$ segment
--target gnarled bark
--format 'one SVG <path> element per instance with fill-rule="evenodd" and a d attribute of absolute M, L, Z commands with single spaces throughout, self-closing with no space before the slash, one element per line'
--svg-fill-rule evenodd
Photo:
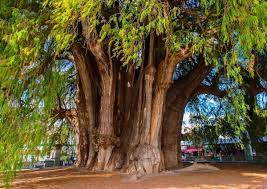
<path fill-rule="evenodd" d="M 163 122 L 162 139 L 162 149 L 164 157 L 165 164 L 165 168 L 168 169 L 172 169 L 177 167 L 181 162 L 181 148 L 180 144 L 181 138 L 181 133 L 184 110 L 185 107 L 187 102 L 186 99 L 182 98 L 177 99 L 177 104 L 172 104 L 168 106 L 168 104 L 165 113 Z"/>
<path fill-rule="evenodd" d="M 165 163 L 165 168 L 169 169 L 177 167 L 180 162 L 181 164 L 181 148 L 180 144 L 181 140 L 181 133 L 183 117 L 185 107 L 189 100 L 193 96 L 198 92 L 197 88 L 199 87 L 201 83 L 209 73 L 211 69 L 211 66 L 205 64 L 204 58 L 201 58 L 197 66 L 185 77 L 174 82 L 171 88 L 169 89 L 167 97 L 166 110 L 164 115 L 162 137 L 162 147 Z"/>
<path fill-rule="evenodd" d="M 154 34 L 152 31 L 149 39 L 146 39 L 146 49 L 142 54 L 144 62 L 139 70 L 135 71 L 134 64 L 130 65 L 128 73 L 125 69 L 119 69 L 120 61 L 112 58 L 111 53 L 112 45 L 104 46 L 102 41 L 98 40 L 97 34 L 92 33 L 87 22 L 83 20 L 82 25 L 83 35 L 85 39 L 86 47 L 82 49 L 80 45 L 74 44 L 72 51 L 76 68 L 78 75 L 79 87 L 78 96 L 80 100 L 76 103 L 78 123 L 77 130 L 77 139 L 79 152 L 78 161 L 81 166 L 87 166 L 96 170 L 113 170 L 117 168 L 123 168 L 129 172 L 140 176 L 144 174 L 155 173 L 162 169 L 163 165 L 163 158 L 161 148 L 161 137 L 162 121 L 165 108 L 166 95 L 169 88 L 171 86 L 173 73 L 175 66 L 190 55 L 189 49 L 182 49 L 175 54 L 166 53 L 165 58 L 157 65 L 158 60 L 155 59 L 155 43 Z"/>
<path fill-rule="evenodd" d="M 96 126 L 96 115 L 95 117 L 96 106 L 94 102 L 96 100 L 95 87 L 93 83 L 92 77 L 93 73 L 93 66 L 89 64 L 93 64 L 93 59 L 89 60 L 89 57 L 81 46 L 77 44 L 74 44 L 72 50 L 73 55 L 76 68 L 78 73 L 80 86 L 78 92 L 84 95 L 78 99 L 77 106 L 78 114 L 79 119 L 86 119 L 86 121 L 83 121 L 78 131 L 81 134 L 78 134 L 78 141 L 81 140 L 77 146 L 84 145 L 88 145 L 87 149 L 88 153 L 86 158 L 87 162 L 84 164 L 88 167 L 91 167 L 93 163 L 95 155 L 95 151 L 93 143 L 93 131 Z M 80 108 L 82 103 L 83 109 Z M 79 139 L 82 137 L 84 139 Z M 78 94 L 77 96 L 82 95 Z"/>
<path fill-rule="evenodd" d="M 158 148 L 160 148 L 160 135 L 161 127 L 165 105 L 166 95 L 172 81 L 173 73 L 176 66 L 179 63 L 183 60 L 190 56 L 190 51 L 187 49 L 182 49 L 175 54 L 169 55 L 167 52 L 165 60 L 162 61 L 159 66 L 157 70 L 157 73 L 153 98 L 152 113 L 153 116 L 151 120 L 151 136 L 150 143 L 154 146 Z"/>

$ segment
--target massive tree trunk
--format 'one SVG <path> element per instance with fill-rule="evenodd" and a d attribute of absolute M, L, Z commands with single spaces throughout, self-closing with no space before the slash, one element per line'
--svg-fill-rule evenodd
<path fill-rule="evenodd" d="M 121 63 L 117 58 L 112 56 L 112 44 L 105 46 L 89 28 L 89 24 L 85 22 L 81 22 L 83 26 L 82 33 L 85 39 L 86 47 L 79 44 L 74 44 L 72 48 L 73 59 L 77 72 L 77 82 L 78 86 L 76 108 L 76 122 L 72 124 L 75 129 L 77 142 L 78 166 L 85 166 L 95 170 L 107 170 L 109 171 L 122 168 L 130 173 L 135 174 L 139 177 L 145 174 L 155 173 L 164 168 L 164 160 L 161 148 L 161 132 L 167 92 L 172 83 L 173 75 L 176 65 L 180 63 L 191 55 L 188 49 L 182 49 L 173 55 L 167 51 L 165 54 L 165 58 L 158 60 L 155 55 L 155 42 L 154 33 L 151 32 L 150 37 L 146 39 L 144 51 L 142 52 L 143 62 L 141 67 L 136 71 L 134 62 L 128 65 L 128 69 L 121 67 Z"/>
<path fill-rule="evenodd" d="M 209 92 L 210 91 L 200 85 L 210 71 L 211 67 L 206 65 L 203 57 L 200 58 L 196 67 L 183 78 L 179 79 L 173 83 L 173 73 L 177 65 L 192 55 L 188 48 L 183 48 L 179 51 L 175 53 L 170 53 L 168 48 L 162 57 L 157 56 L 155 48 L 159 47 L 161 42 L 160 37 L 155 39 L 153 31 L 144 41 L 143 51 L 141 52 L 142 60 L 142 65 L 137 70 L 135 63 L 129 63 L 127 67 L 123 67 L 119 57 L 114 57 L 112 53 L 112 44 L 107 41 L 101 41 L 95 32 L 90 30 L 89 25 L 86 21 L 82 21 L 82 25 L 81 40 L 84 40 L 84 45 L 78 44 L 74 44 L 71 50 L 73 55 L 73 59 L 77 72 L 77 92 L 76 113 L 71 113 L 71 116 L 66 116 L 75 130 L 77 142 L 78 166 L 86 166 L 94 170 L 107 170 L 122 169 L 139 176 L 146 174 L 155 173 L 159 171 L 165 167 L 169 169 L 177 166 L 178 162 L 181 162 L 181 149 L 180 145 L 183 114 L 187 103 L 191 97 L 201 93 Z M 159 44 L 155 44 L 156 40 Z"/>
<path fill-rule="evenodd" d="M 181 132 L 184 112 L 186 105 L 192 96 L 196 95 L 199 91 L 197 90 L 201 83 L 209 73 L 211 69 L 211 66 L 205 64 L 205 60 L 201 57 L 197 66 L 189 73 L 185 77 L 174 82 L 173 86 L 169 90 L 167 96 L 167 103 L 166 110 L 164 116 L 163 122 L 162 141 L 162 147 L 165 163 L 166 169 L 171 169 L 177 167 L 181 161 L 181 148 L 180 144 L 181 140 Z"/>
<path fill-rule="evenodd" d="M 94 132 L 94 143 L 96 146 L 98 152 L 97 155 L 97 159 L 96 163 L 94 167 L 95 170 L 108 170 L 108 164 L 110 160 L 117 138 L 114 132 L 114 123 L 113 125 L 114 117 L 115 89 L 116 89 L 116 71 L 111 55 L 111 44 L 106 50 L 103 45 L 99 40 L 96 34 L 92 33 L 89 26 L 90 25 L 87 21 L 83 21 L 83 35 L 85 36 L 85 40 L 87 44 L 87 51 L 91 52 L 94 57 L 95 65 L 97 69 L 93 71 L 98 72 L 99 80 L 95 81 L 92 77 L 92 81 L 97 82 L 100 88 L 98 92 L 99 98 L 99 108 L 94 112 L 98 112 L 98 125 Z"/>
<path fill-rule="evenodd" d="M 168 102 L 167 105 L 163 121 L 162 142 L 162 147 L 165 163 L 166 170 L 167 169 L 172 169 L 177 167 L 181 162 L 181 148 L 180 144 L 181 138 L 181 133 L 184 110 L 187 102 L 187 100 L 181 96 L 176 102 L 172 104 L 172 103 Z M 179 96 L 179 94 L 176 95 Z M 168 97 L 169 99 L 169 94 Z"/>
<path fill-rule="evenodd" d="M 156 65 L 154 58 L 154 38 L 150 36 L 149 45 L 149 50 L 143 54 L 145 56 L 143 65 L 136 72 L 133 64 L 129 66 L 129 69 L 119 69 L 120 63 L 112 60 L 110 53 L 110 46 L 106 53 L 101 43 L 90 38 L 88 40 L 88 48 L 86 51 L 78 46 L 74 46 L 72 50 L 78 75 L 78 87 L 76 107 L 77 122 L 73 123 L 75 129 L 77 142 L 78 166 L 85 166 L 97 170 L 111 170 L 123 168 L 130 173 L 140 176 L 145 174 L 156 173 L 165 167 L 170 168 L 175 167 L 180 160 L 177 157 L 177 150 L 180 149 L 179 143 L 181 135 L 181 128 L 184 110 L 188 101 L 193 94 L 195 89 L 207 75 L 211 67 L 205 65 L 203 60 L 187 77 L 177 81 L 172 85 L 173 72 L 175 68 L 176 64 L 187 58 L 191 54 L 186 50 L 182 50 L 175 54 L 171 55 L 166 54 L 166 58 Z M 162 132 L 162 121 L 164 126 Z"/>
<path fill-rule="evenodd" d="M 99 127 L 98 134 L 99 138 L 98 147 L 98 154 L 97 165 L 96 169 L 98 170 L 102 170 L 107 169 L 107 166 L 111 156 L 113 148 L 114 148 L 114 143 L 116 139 L 114 135 L 113 121 L 113 117 L 115 94 L 114 87 L 115 83 L 113 80 L 113 73 L 112 69 L 109 74 L 108 72 L 104 70 L 100 70 L 101 81 L 100 83 L 101 87 L 100 105 L 99 118 Z M 98 67 L 102 69 L 100 66 Z"/>
<path fill-rule="evenodd" d="M 156 68 L 152 63 L 152 59 L 148 57 L 148 64 L 144 70 L 144 77 L 142 77 L 143 73 L 140 73 L 141 81 L 138 85 L 139 87 L 139 95 L 136 106 L 138 107 L 136 114 L 133 114 L 136 110 L 132 110 L 132 115 L 136 115 L 133 123 L 132 142 L 130 145 L 130 155 L 128 155 L 128 169 L 131 172 L 137 172 L 139 175 L 157 172 L 164 168 L 164 161 L 161 150 L 161 134 L 163 114 L 165 110 L 165 100 L 167 91 L 172 82 L 173 72 L 177 63 L 179 63 L 191 54 L 187 50 L 180 50 L 177 54 L 171 55 L 166 55 L 165 59 L 161 61 L 159 65 Z M 154 53 L 151 50 L 153 46 L 151 43 L 152 38 L 150 38 L 150 46 L 149 57 Z"/>
<path fill-rule="evenodd" d="M 86 151 L 88 154 L 83 159 L 87 161 L 82 163 L 83 164 L 78 163 L 79 166 L 85 166 L 91 167 L 94 160 L 95 155 L 95 151 L 93 141 L 93 134 L 92 136 L 93 131 L 96 126 L 96 110 L 95 112 L 96 104 L 95 105 L 96 97 L 96 87 L 92 81 L 93 77 L 93 71 L 94 71 L 92 63 L 92 57 L 90 57 L 80 45 L 74 44 L 72 49 L 74 62 L 75 62 L 75 66 L 78 73 L 79 81 L 77 86 L 78 90 L 77 98 L 76 102 L 78 114 L 78 117 L 80 121 L 78 129 L 75 134 L 78 135 L 77 140 L 78 144 L 77 145 L 79 149 L 82 146 L 88 146 Z M 78 162 L 80 161 L 78 156 Z"/>

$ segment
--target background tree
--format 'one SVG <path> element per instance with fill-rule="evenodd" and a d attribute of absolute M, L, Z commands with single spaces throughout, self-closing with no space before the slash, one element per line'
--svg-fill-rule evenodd
<path fill-rule="evenodd" d="M 192 124 L 196 126 L 196 128 L 192 128 L 194 136 L 198 135 L 197 139 L 205 141 L 214 142 L 213 138 L 217 141 L 219 136 L 240 137 L 241 142 L 244 146 L 247 161 L 248 160 L 252 160 L 252 146 L 255 150 L 260 148 L 256 147 L 260 144 L 258 140 L 266 134 L 266 118 L 265 114 L 266 100 L 266 92 L 265 80 L 262 73 L 263 73 L 265 62 L 262 55 L 262 59 L 257 58 L 254 60 L 260 62 L 253 62 L 254 68 L 252 68 L 257 75 L 252 78 L 250 72 L 244 70 L 242 76 L 244 79 L 242 84 L 230 84 L 228 79 L 228 86 L 232 85 L 238 94 L 242 91 L 244 92 L 244 99 L 249 113 L 244 115 L 236 113 L 239 111 L 239 106 L 236 107 L 231 95 L 225 96 L 224 100 L 218 101 L 216 97 L 208 95 L 204 96 L 200 96 L 192 99 L 188 106 L 193 115 L 191 120 Z M 221 79 L 220 84 L 222 89 L 226 85 L 225 80 Z M 217 134 L 213 136 L 208 135 L 211 128 L 211 130 Z M 233 118 L 237 115 L 239 115 L 237 118 Z"/>

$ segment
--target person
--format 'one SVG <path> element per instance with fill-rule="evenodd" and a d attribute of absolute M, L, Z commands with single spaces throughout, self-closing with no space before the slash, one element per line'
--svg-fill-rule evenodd
<path fill-rule="evenodd" d="M 72 164 L 73 166 L 75 162 L 75 159 L 73 155 L 72 157 L 71 155 L 70 160 Z"/>

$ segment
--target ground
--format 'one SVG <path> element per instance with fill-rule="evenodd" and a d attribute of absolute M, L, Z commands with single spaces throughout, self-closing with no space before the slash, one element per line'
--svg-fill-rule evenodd
<path fill-rule="evenodd" d="M 30 171 L 22 172 L 17 176 L 12 188 L 19 189 L 150 189 L 154 188 L 157 189 L 161 188 L 170 189 L 176 189 L 180 188 L 187 189 L 210 189 L 208 188 L 225 189 L 267 189 L 267 165 L 261 164 L 214 164 L 221 170 L 217 171 L 203 171 L 171 172 L 162 173 L 146 177 L 140 180 L 130 181 L 128 176 L 124 174 L 113 172 L 115 173 L 96 173 L 92 174 L 85 170 L 80 170 L 73 168 L 56 169 L 50 170 Z"/>

